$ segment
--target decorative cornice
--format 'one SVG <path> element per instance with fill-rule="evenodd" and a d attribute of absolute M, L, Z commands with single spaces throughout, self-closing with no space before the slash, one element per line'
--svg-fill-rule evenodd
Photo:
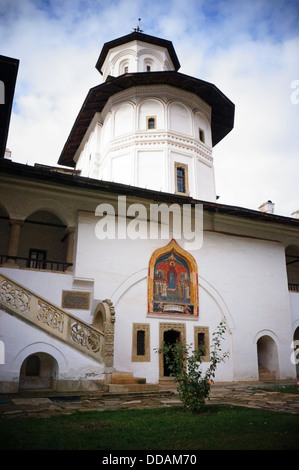
<path fill-rule="evenodd" d="M 165 132 L 148 133 L 137 133 L 131 134 L 125 137 L 114 139 L 112 140 L 110 145 L 106 154 L 111 153 L 119 152 L 122 150 L 133 147 L 139 148 L 142 147 L 148 148 L 155 147 L 165 148 L 166 147 L 173 147 L 196 154 L 199 158 L 210 165 L 213 163 L 212 152 L 210 148 L 191 137 L 190 138 L 171 132 Z"/>

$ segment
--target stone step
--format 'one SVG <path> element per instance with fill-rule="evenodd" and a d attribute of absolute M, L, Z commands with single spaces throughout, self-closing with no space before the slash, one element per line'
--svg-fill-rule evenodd
<path fill-rule="evenodd" d="M 146 379 L 144 378 L 134 377 L 133 373 L 129 372 L 112 372 L 110 382 L 110 384 L 121 384 L 119 385 L 126 384 L 146 384 Z"/>
<path fill-rule="evenodd" d="M 147 379 L 143 378 L 129 377 L 127 377 L 122 378 L 111 378 L 111 384 L 145 384 Z"/>
<path fill-rule="evenodd" d="M 268 370 L 268 369 L 261 365 L 259 365 L 259 380 L 262 381 L 275 381 L 276 379 L 275 375 Z"/>
<path fill-rule="evenodd" d="M 134 383 L 132 383 L 120 384 L 111 383 L 107 385 L 108 389 L 108 393 L 118 393 L 139 392 L 151 392 L 158 391 L 159 389 L 158 384 Z"/>
<path fill-rule="evenodd" d="M 175 382 L 173 378 L 168 377 L 166 378 L 160 378 L 159 381 L 159 390 L 173 390 L 177 388 L 177 384 Z"/>

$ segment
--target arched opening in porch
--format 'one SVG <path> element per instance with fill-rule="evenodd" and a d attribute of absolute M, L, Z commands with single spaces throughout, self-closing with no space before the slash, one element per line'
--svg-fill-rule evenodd
<path fill-rule="evenodd" d="M 40 269 L 60 271 L 65 271 L 68 266 L 67 259 L 68 238 L 67 227 L 55 214 L 44 210 L 39 210 L 30 215 L 24 222 L 21 233 L 18 251 L 18 262 L 19 266 L 34 269 Z"/>
<path fill-rule="evenodd" d="M 258 339 L 257 344 L 258 369 L 259 371 L 259 380 L 263 381 L 267 381 L 276 380 L 279 375 L 279 371 L 278 356 L 277 346 L 274 340 L 268 335 L 264 335 Z"/>
<path fill-rule="evenodd" d="M 23 361 L 20 371 L 19 386 L 19 391 L 34 390 L 55 390 L 58 377 L 58 364 L 55 358 L 47 353 L 41 352 L 37 352 L 30 355 Z"/>

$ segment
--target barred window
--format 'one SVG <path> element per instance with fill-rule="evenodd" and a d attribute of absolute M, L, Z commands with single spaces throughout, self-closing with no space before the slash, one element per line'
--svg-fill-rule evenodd
<path fill-rule="evenodd" d="M 145 354 L 145 332 L 144 330 L 140 330 L 138 331 L 137 332 L 137 356 L 144 356 Z"/>
<path fill-rule="evenodd" d="M 149 324 L 142 324 L 134 323 L 133 326 L 132 349 L 132 362 L 150 362 L 150 329 Z"/>
<path fill-rule="evenodd" d="M 188 195 L 189 191 L 188 176 L 188 165 L 176 162 L 175 165 L 175 192 L 181 194 Z"/>
<path fill-rule="evenodd" d="M 209 327 L 199 327 L 199 326 L 194 328 L 194 343 L 195 349 L 200 349 L 203 345 L 204 349 L 204 353 L 202 357 L 202 361 L 205 362 L 210 361 L 210 353 L 209 332 Z"/>

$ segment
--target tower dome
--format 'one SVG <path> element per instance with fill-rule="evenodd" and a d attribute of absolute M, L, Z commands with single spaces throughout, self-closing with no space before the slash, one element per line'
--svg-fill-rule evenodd
<path fill-rule="evenodd" d="M 60 164 L 74 167 L 81 172 L 82 176 L 188 196 L 201 200 L 216 201 L 212 148 L 232 130 L 234 118 L 234 105 L 219 89 L 212 84 L 178 72 L 180 65 L 172 42 L 144 34 L 139 29 L 129 34 L 104 44 L 96 65 L 97 70 L 103 75 L 104 82 L 90 90 L 81 109 L 58 162 Z"/>
<path fill-rule="evenodd" d="M 134 31 L 132 33 L 104 44 L 96 65 L 97 70 L 103 75 L 104 81 L 110 76 L 116 77 L 128 72 L 132 73 L 139 72 L 177 70 L 181 67 L 173 46 L 171 42 L 166 40 L 147 35 Z"/>

